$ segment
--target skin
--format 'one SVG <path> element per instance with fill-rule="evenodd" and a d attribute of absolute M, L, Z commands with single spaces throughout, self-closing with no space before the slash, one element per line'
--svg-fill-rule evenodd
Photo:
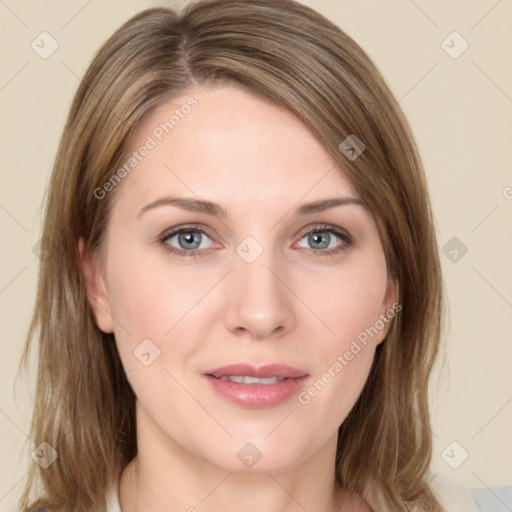
<path fill-rule="evenodd" d="M 388 324 L 307 404 L 301 404 L 296 397 L 268 409 L 250 409 L 230 403 L 215 392 L 200 374 L 208 369 L 237 362 L 259 364 L 284 363 L 310 374 L 306 389 L 319 379 L 365 328 L 370 326 L 394 304 L 394 294 L 377 228 L 371 215 L 361 204 L 347 204 L 297 217 L 293 211 L 302 204 L 333 197 L 357 198 L 357 194 L 320 143 L 291 113 L 233 86 L 198 88 L 155 109 L 138 127 L 131 142 L 137 150 L 157 126 L 192 95 L 199 103 L 135 168 L 117 188 L 101 254 L 85 254 L 81 247 L 89 297 L 99 329 L 114 333 L 122 361 L 136 396 L 138 455 L 122 473 L 118 492 L 123 512 L 175 510 L 269 512 L 372 511 L 360 497 L 337 496 L 334 484 L 334 464 L 338 428 L 354 405 L 368 377 L 376 347 L 386 335 Z M 167 204 L 139 212 L 146 205 L 170 194 L 213 201 L 227 210 L 225 219 Z M 190 244 L 175 236 L 161 242 L 158 237 L 169 229 L 194 223 L 203 230 L 199 258 L 167 253 L 165 245 L 186 251 Z M 332 234 L 327 249 L 318 247 L 306 232 L 324 223 L 350 234 L 351 244 Z M 247 236 L 252 236 L 264 250 L 254 262 L 248 264 L 235 250 Z M 133 353 L 143 339 L 149 339 L 160 349 L 160 356 L 146 367 Z M 240 462 L 236 453 L 249 441 L 261 451 L 262 458 L 250 469 Z M 335 247 L 344 248 L 331 256 L 319 254 Z"/>

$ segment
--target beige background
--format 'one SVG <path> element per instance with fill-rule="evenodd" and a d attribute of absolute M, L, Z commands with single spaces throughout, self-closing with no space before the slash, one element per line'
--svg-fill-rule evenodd
<path fill-rule="evenodd" d="M 427 170 L 441 248 L 454 237 L 468 248 L 464 256 L 458 247 L 448 245 L 442 260 L 451 318 L 445 337 L 445 365 L 436 374 L 432 395 L 435 445 L 433 472 L 449 503 L 459 499 L 455 511 L 471 511 L 469 488 L 512 484 L 512 342 L 512 273 L 511 269 L 512 229 L 512 69 L 510 59 L 512 0 L 478 0 L 464 1 L 428 0 L 358 1 L 350 0 L 313 0 L 306 2 L 337 23 L 363 47 L 376 62 L 411 122 Z M 0 511 L 11 508 L 26 478 L 30 450 L 22 452 L 30 417 L 32 380 L 19 379 L 16 389 L 13 383 L 35 296 L 38 260 L 32 250 L 40 236 L 41 203 L 69 103 L 94 51 L 124 20 L 142 9 L 159 3 L 140 0 L 84 0 L 35 2 L 26 0 L 0 1 L 0 44 L 3 49 L 0 71 L 0 98 L 2 154 L 0 177 L 0 306 L 2 339 L 0 365 Z M 58 43 L 58 49 L 44 60 L 30 46 L 46 30 Z M 459 464 L 467 451 L 469 456 L 456 470 L 449 466 Z M 463 48 L 466 40 L 468 49 L 453 59 Z"/>

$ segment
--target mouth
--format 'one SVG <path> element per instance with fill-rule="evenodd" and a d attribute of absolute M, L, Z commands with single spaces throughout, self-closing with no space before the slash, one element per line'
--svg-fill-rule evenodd
<path fill-rule="evenodd" d="M 298 369 L 287 365 L 281 364 L 260 365 L 260 366 L 244 363 L 238 363 L 216 368 L 204 372 L 205 375 L 210 375 L 216 378 L 229 377 L 244 377 L 260 379 L 266 379 L 270 378 L 285 379 L 296 378 L 306 376 L 307 372 Z"/>
<path fill-rule="evenodd" d="M 249 376 L 229 375 L 230 376 L 225 375 L 218 377 L 209 373 L 208 376 L 221 380 L 228 380 L 234 382 L 246 384 L 255 384 L 264 385 L 275 384 L 278 382 L 282 382 L 283 380 L 290 379 L 290 377 L 273 377 L 261 378 Z"/>
<path fill-rule="evenodd" d="M 202 374 L 208 381 L 214 390 L 223 398 L 239 406 L 258 409 L 273 407 L 286 401 L 299 392 L 309 375 L 304 371 L 285 365 L 275 365 L 255 366 L 247 364 L 235 364 L 206 371 Z"/>

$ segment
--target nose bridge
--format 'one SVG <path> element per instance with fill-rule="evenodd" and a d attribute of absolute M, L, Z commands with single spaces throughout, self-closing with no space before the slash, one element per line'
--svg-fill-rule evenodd
<path fill-rule="evenodd" d="M 227 321 L 229 330 L 243 330 L 250 331 L 255 338 L 263 338 L 270 337 L 274 331 L 283 331 L 290 328 L 294 318 L 292 295 L 285 285 L 286 279 L 284 265 L 278 251 L 274 251 L 271 246 L 265 247 L 252 237 L 248 237 L 237 246 L 230 290 L 231 295 Z"/>

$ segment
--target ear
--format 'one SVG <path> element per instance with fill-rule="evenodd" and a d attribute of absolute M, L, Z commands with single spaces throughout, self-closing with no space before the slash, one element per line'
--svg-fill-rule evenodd
<path fill-rule="evenodd" d="M 98 254 L 85 251 L 85 243 L 82 237 L 79 240 L 79 251 L 81 264 L 85 282 L 88 300 L 92 309 L 96 324 L 100 330 L 106 333 L 113 333 L 113 323 L 108 295 L 104 279 L 101 272 L 101 268 Z"/>
<path fill-rule="evenodd" d="M 401 304 L 397 303 L 398 293 L 398 284 L 395 278 L 388 276 L 386 292 L 382 303 L 381 314 L 378 319 L 379 327 L 383 324 L 382 329 L 379 329 L 379 333 L 376 342 L 377 345 L 381 343 L 386 337 L 393 322 L 393 319 L 402 308 Z"/>

